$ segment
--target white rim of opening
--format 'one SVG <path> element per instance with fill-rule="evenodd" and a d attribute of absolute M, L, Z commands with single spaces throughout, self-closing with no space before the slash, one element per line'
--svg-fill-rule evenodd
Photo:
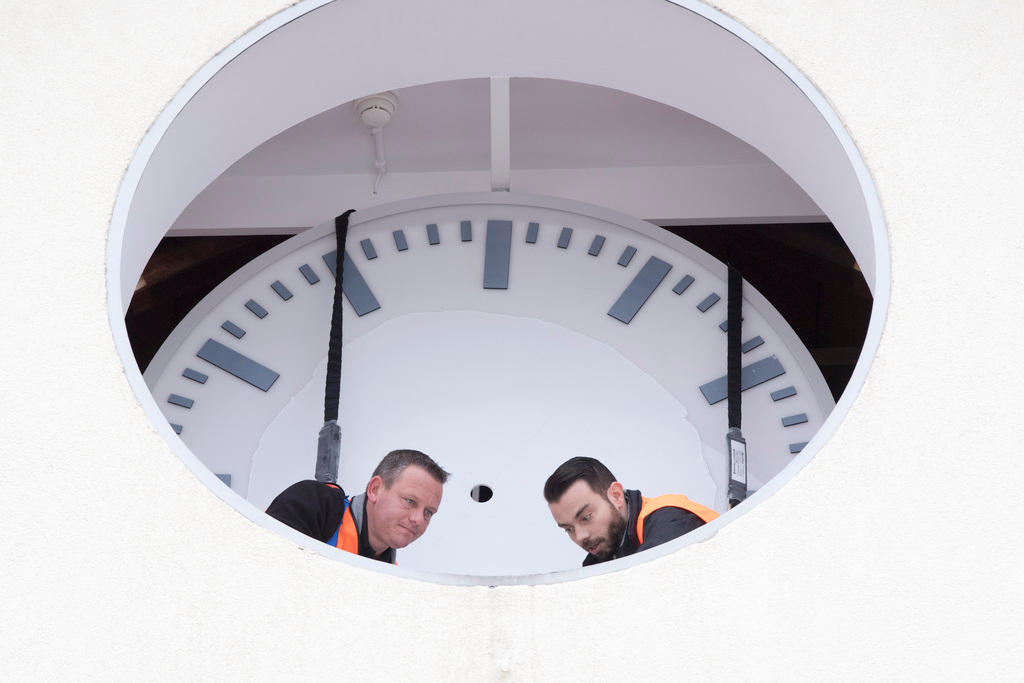
<path fill-rule="evenodd" d="M 856 176 L 870 222 L 875 261 L 875 278 L 872 308 L 864 343 L 847 387 L 819 430 L 791 463 L 750 497 L 745 504 L 724 513 L 715 520 L 682 537 L 646 551 L 613 562 L 543 574 L 512 576 L 475 576 L 433 573 L 384 564 L 339 550 L 304 535 L 265 514 L 220 481 L 176 435 L 158 407 L 135 361 L 122 312 L 121 254 L 128 214 L 142 175 L 156 147 L 174 120 L 197 92 L 234 58 L 280 27 L 334 0 L 303 0 L 262 22 L 210 59 L 189 80 L 161 112 L 141 142 L 126 171 L 113 208 L 107 251 L 108 312 L 114 341 L 131 388 L 155 428 L 185 465 L 218 497 L 254 523 L 287 538 L 299 546 L 339 561 L 396 576 L 447 585 L 538 585 L 559 583 L 618 571 L 665 556 L 691 544 L 702 542 L 784 486 L 817 454 L 843 421 L 863 386 L 881 339 L 890 297 L 890 268 L 888 236 L 879 199 L 869 172 L 855 144 L 826 99 L 796 67 L 761 38 L 734 19 L 696 0 L 665 0 L 670 3 L 697 14 L 736 36 L 761 54 L 794 83 L 824 119 L 843 148 Z"/>

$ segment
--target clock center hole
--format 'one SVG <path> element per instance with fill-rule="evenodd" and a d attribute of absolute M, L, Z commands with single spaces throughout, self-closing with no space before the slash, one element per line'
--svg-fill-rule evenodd
<path fill-rule="evenodd" d="M 493 491 L 489 486 L 482 484 L 473 487 L 470 494 L 472 499 L 477 502 L 482 503 L 489 501 L 493 495 Z"/>

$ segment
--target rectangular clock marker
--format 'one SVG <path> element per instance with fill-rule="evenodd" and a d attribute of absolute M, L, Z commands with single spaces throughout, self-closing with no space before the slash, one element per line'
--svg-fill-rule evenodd
<path fill-rule="evenodd" d="M 745 354 L 754 349 L 764 344 L 764 339 L 760 336 L 756 336 L 741 344 L 741 352 Z"/>
<path fill-rule="evenodd" d="M 396 247 L 400 251 L 404 251 L 408 249 L 408 244 L 403 230 L 399 229 L 392 232 Z"/>
<path fill-rule="evenodd" d="M 168 398 L 168 402 L 170 403 L 190 410 L 194 403 L 193 399 L 171 393 Z"/>
<path fill-rule="evenodd" d="M 308 264 L 303 264 L 299 269 L 301 273 L 310 285 L 318 283 L 320 279 Z"/>
<path fill-rule="evenodd" d="M 372 260 L 377 258 L 377 254 L 372 242 L 369 238 L 367 238 L 360 241 L 360 244 L 367 260 Z"/>
<path fill-rule="evenodd" d="M 208 379 L 208 376 L 191 368 L 186 368 L 181 375 L 186 378 L 201 384 L 205 384 Z"/>
<path fill-rule="evenodd" d="M 486 229 L 485 256 L 483 287 L 487 289 L 508 289 L 512 226 L 512 220 L 488 220 Z"/>
<path fill-rule="evenodd" d="M 573 230 L 568 227 L 563 227 L 560 234 L 558 241 L 557 246 L 562 249 L 567 249 L 569 245 L 571 238 Z"/>
<path fill-rule="evenodd" d="M 745 391 L 781 375 L 786 372 L 775 356 L 770 356 L 764 359 L 743 367 L 741 371 L 741 391 Z M 711 406 L 727 398 L 728 393 L 727 382 L 727 374 L 700 386 L 700 390 Z"/>
<path fill-rule="evenodd" d="M 282 282 L 278 280 L 271 284 L 272 289 L 275 291 L 282 300 L 287 301 L 293 296 L 291 292 L 288 289 Z"/>
<path fill-rule="evenodd" d="M 226 486 L 231 487 L 232 475 L 223 473 L 219 473 L 214 475 L 223 482 Z"/>
<path fill-rule="evenodd" d="M 673 292 L 678 295 L 684 293 L 695 280 L 694 277 L 688 274 L 677 283 L 673 288 Z"/>
<path fill-rule="evenodd" d="M 627 246 L 624 250 L 617 262 L 621 266 L 625 267 L 629 264 L 636 253 L 636 248 L 632 246 Z"/>
<path fill-rule="evenodd" d="M 539 231 L 539 223 L 532 222 L 528 224 L 528 227 L 525 240 L 528 243 L 533 244 L 537 242 Z"/>
<path fill-rule="evenodd" d="M 247 333 L 244 329 L 229 320 L 225 320 L 220 327 L 238 339 L 240 339 Z"/>
<path fill-rule="evenodd" d="M 428 224 L 426 228 L 428 239 L 428 243 L 431 245 L 436 245 L 440 244 L 440 240 L 438 228 L 436 224 Z"/>
<path fill-rule="evenodd" d="M 801 442 L 789 444 L 789 453 L 794 454 L 800 453 L 807 444 L 807 442 Z"/>
<path fill-rule="evenodd" d="M 720 296 L 716 293 L 712 293 L 697 305 L 697 307 L 702 313 L 708 310 L 720 300 Z"/>
<path fill-rule="evenodd" d="M 666 262 L 651 256 L 608 312 L 608 314 L 624 323 L 628 324 L 667 275 L 672 266 Z"/>
<path fill-rule="evenodd" d="M 778 401 L 792 396 L 798 394 L 794 386 L 790 386 L 779 390 L 771 392 L 770 396 L 773 401 Z"/>
<path fill-rule="evenodd" d="M 471 221 L 465 220 L 460 222 L 461 241 L 464 242 L 472 241 L 472 225 Z"/>
<path fill-rule="evenodd" d="M 255 315 L 260 318 L 264 318 L 268 315 L 268 311 L 253 299 L 248 300 L 244 306 L 249 310 Z"/>
<path fill-rule="evenodd" d="M 605 237 L 601 235 L 596 235 L 593 240 L 588 250 L 588 254 L 592 256 L 598 256 L 605 242 Z"/>
<path fill-rule="evenodd" d="M 180 435 L 183 429 L 182 425 L 175 423 L 170 423 L 170 425 L 175 432 L 176 434 Z"/>
<path fill-rule="evenodd" d="M 783 417 L 781 420 L 783 426 L 788 427 L 808 422 L 808 416 L 804 413 Z"/>
<path fill-rule="evenodd" d="M 346 251 L 344 255 L 344 274 L 343 291 L 356 313 L 361 316 L 380 308 L 379 303 L 363 277 Z M 334 277 L 337 278 L 336 267 L 336 250 L 323 255 L 323 259 Z"/>
<path fill-rule="evenodd" d="M 279 374 L 257 362 L 212 339 L 208 339 L 197 353 L 198 357 L 210 363 L 224 371 L 266 392 L 278 378 Z"/>

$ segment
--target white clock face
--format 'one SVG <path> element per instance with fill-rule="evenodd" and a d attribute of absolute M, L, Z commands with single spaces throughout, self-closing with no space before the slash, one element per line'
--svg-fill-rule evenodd
<path fill-rule="evenodd" d="M 692 245 L 650 224 L 599 208 L 556 199 L 505 193 L 439 196 L 407 201 L 353 213 L 348 237 L 341 407 L 342 457 L 339 480 L 349 493 L 360 492 L 381 456 L 397 447 L 424 450 L 452 473 L 440 511 L 424 537 L 398 555 L 402 567 L 437 572 L 480 575 L 522 575 L 577 567 L 583 555 L 553 523 L 541 493 L 544 480 L 557 465 L 573 455 L 591 455 L 605 462 L 625 485 L 651 495 L 678 492 L 724 512 L 728 473 L 725 445 L 726 302 L 725 266 Z M 318 431 L 323 419 L 323 392 L 334 279 L 329 267 L 335 247 L 332 220 L 277 246 L 236 273 L 199 304 L 167 340 L 146 371 L 146 381 L 182 439 L 200 460 L 260 509 L 291 482 L 312 477 Z M 744 290 L 743 431 L 748 443 L 749 486 L 754 490 L 779 473 L 817 430 L 834 405 L 827 387 L 805 348 L 775 309 L 748 285 Z M 481 504 L 469 496 L 477 484 L 493 489 L 493 498 Z"/>

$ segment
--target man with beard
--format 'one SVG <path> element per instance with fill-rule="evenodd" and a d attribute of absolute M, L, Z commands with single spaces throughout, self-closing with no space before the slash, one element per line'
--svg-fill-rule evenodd
<path fill-rule="evenodd" d="M 560 465 L 545 482 L 544 494 L 553 517 L 560 528 L 564 529 L 571 539 L 588 553 L 582 564 L 586 566 L 634 554 L 676 538 L 718 517 L 716 512 L 681 495 L 666 495 L 645 499 L 638 490 L 625 490 L 606 466 L 594 458 L 575 457 Z"/>
<path fill-rule="evenodd" d="M 441 502 L 442 488 L 449 474 L 427 455 L 417 450 L 395 450 L 385 456 L 375 470 L 363 493 L 348 497 L 339 485 L 310 480 L 299 482 L 289 487 L 274 499 L 266 511 L 271 516 L 306 535 L 351 553 L 389 563 L 395 563 L 396 549 L 403 548 L 420 537 L 426 530 Z"/>

